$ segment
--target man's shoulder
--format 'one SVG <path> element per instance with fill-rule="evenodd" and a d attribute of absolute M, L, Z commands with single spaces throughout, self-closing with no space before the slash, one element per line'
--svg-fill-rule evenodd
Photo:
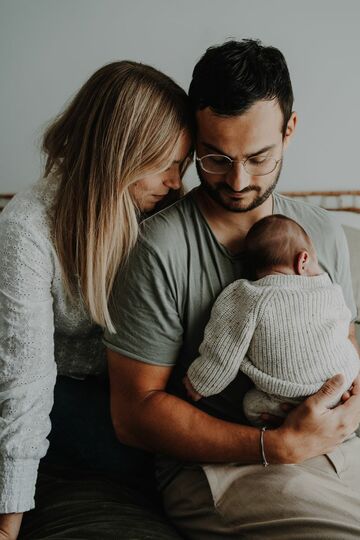
<path fill-rule="evenodd" d="M 140 229 L 140 237 L 141 241 L 146 243 L 150 246 L 164 247 L 166 246 L 171 247 L 176 250 L 180 242 L 185 242 L 194 226 L 194 216 L 196 212 L 195 204 L 192 198 L 191 192 L 170 206 L 145 219 L 141 224 Z"/>
<path fill-rule="evenodd" d="M 308 228 L 326 234 L 336 234 L 341 231 L 341 227 L 328 210 L 322 208 L 313 204 L 304 201 L 296 200 L 278 193 L 274 193 L 275 205 L 276 212 L 281 213 L 297 221 L 306 229 Z"/>

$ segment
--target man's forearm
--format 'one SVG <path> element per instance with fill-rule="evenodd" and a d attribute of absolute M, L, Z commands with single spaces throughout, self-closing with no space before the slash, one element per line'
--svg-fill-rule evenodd
<path fill-rule="evenodd" d="M 260 440 L 260 432 L 258 428 L 251 427 L 223 421 L 207 414 L 181 399 L 162 391 L 154 391 L 149 395 L 127 415 L 127 420 L 121 416 L 117 422 L 116 403 L 112 403 L 114 426 L 119 439 L 126 444 L 141 447 L 149 451 L 169 454 L 181 460 L 203 462 L 224 462 L 261 463 Z M 266 453 L 268 460 L 273 463 L 286 462 L 286 457 L 281 447 L 278 447 L 278 433 L 267 431 L 266 436 Z"/>
<path fill-rule="evenodd" d="M 260 429 L 223 421 L 206 414 L 187 402 L 167 393 L 165 389 L 172 369 L 145 363 L 123 356 L 113 351 L 108 351 L 111 394 L 111 412 L 114 426 L 118 437 L 122 442 L 153 451 L 168 454 L 183 460 L 199 462 L 217 462 L 260 463 Z M 289 413 L 283 424 L 279 428 L 265 432 L 265 451 L 267 459 L 270 463 L 297 463 L 318 455 L 330 452 L 356 429 L 360 420 L 360 376 L 354 383 L 349 400 L 332 409 L 334 397 L 338 395 L 344 385 L 344 378 L 339 375 L 327 381 L 319 391 Z"/>

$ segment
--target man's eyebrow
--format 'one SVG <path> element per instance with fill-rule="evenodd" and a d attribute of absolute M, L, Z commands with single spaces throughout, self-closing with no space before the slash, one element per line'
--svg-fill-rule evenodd
<path fill-rule="evenodd" d="M 248 159 L 249 157 L 253 157 L 268 151 L 276 147 L 276 144 L 272 144 L 264 147 L 254 152 L 249 153 L 244 155 L 242 159 Z M 233 157 L 228 154 L 225 153 L 222 149 L 218 148 L 212 144 L 201 141 L 201 144 L 210 150 L 222 155 L 226 155 L 228 157 L 232 159 L 234 159 Z"/>

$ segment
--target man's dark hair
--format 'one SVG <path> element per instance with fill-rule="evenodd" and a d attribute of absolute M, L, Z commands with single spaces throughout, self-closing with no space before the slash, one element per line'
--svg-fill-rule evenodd
<path fill-rule="evenodd" d="M 189 95 L 194 111 L 210 107 L 217 115 L 230 116 L 240 115 L 247 111 L 256 101 L 277 99 L 283 114 L 283 136 L 285 135 L 286 127 L 292 112 L 293 96 L 291 81 L 285 58 L 277 48 L 263 45 L 259 40 L 245 39 L 241 41 L 228 41 L 221 45 L 210 47 L 195 66 L 189 90 Z"/>

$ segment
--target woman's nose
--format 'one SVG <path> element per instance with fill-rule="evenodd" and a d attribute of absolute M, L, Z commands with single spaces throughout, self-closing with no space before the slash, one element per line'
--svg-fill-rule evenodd
<path fill-rule="evenodd" d="M 182 186 L 182 181 L 179 170 L 174 170 L 169 177 L 164 182 L 164 184 L 168 187 L 172 189 L 178 189 Z"/>

